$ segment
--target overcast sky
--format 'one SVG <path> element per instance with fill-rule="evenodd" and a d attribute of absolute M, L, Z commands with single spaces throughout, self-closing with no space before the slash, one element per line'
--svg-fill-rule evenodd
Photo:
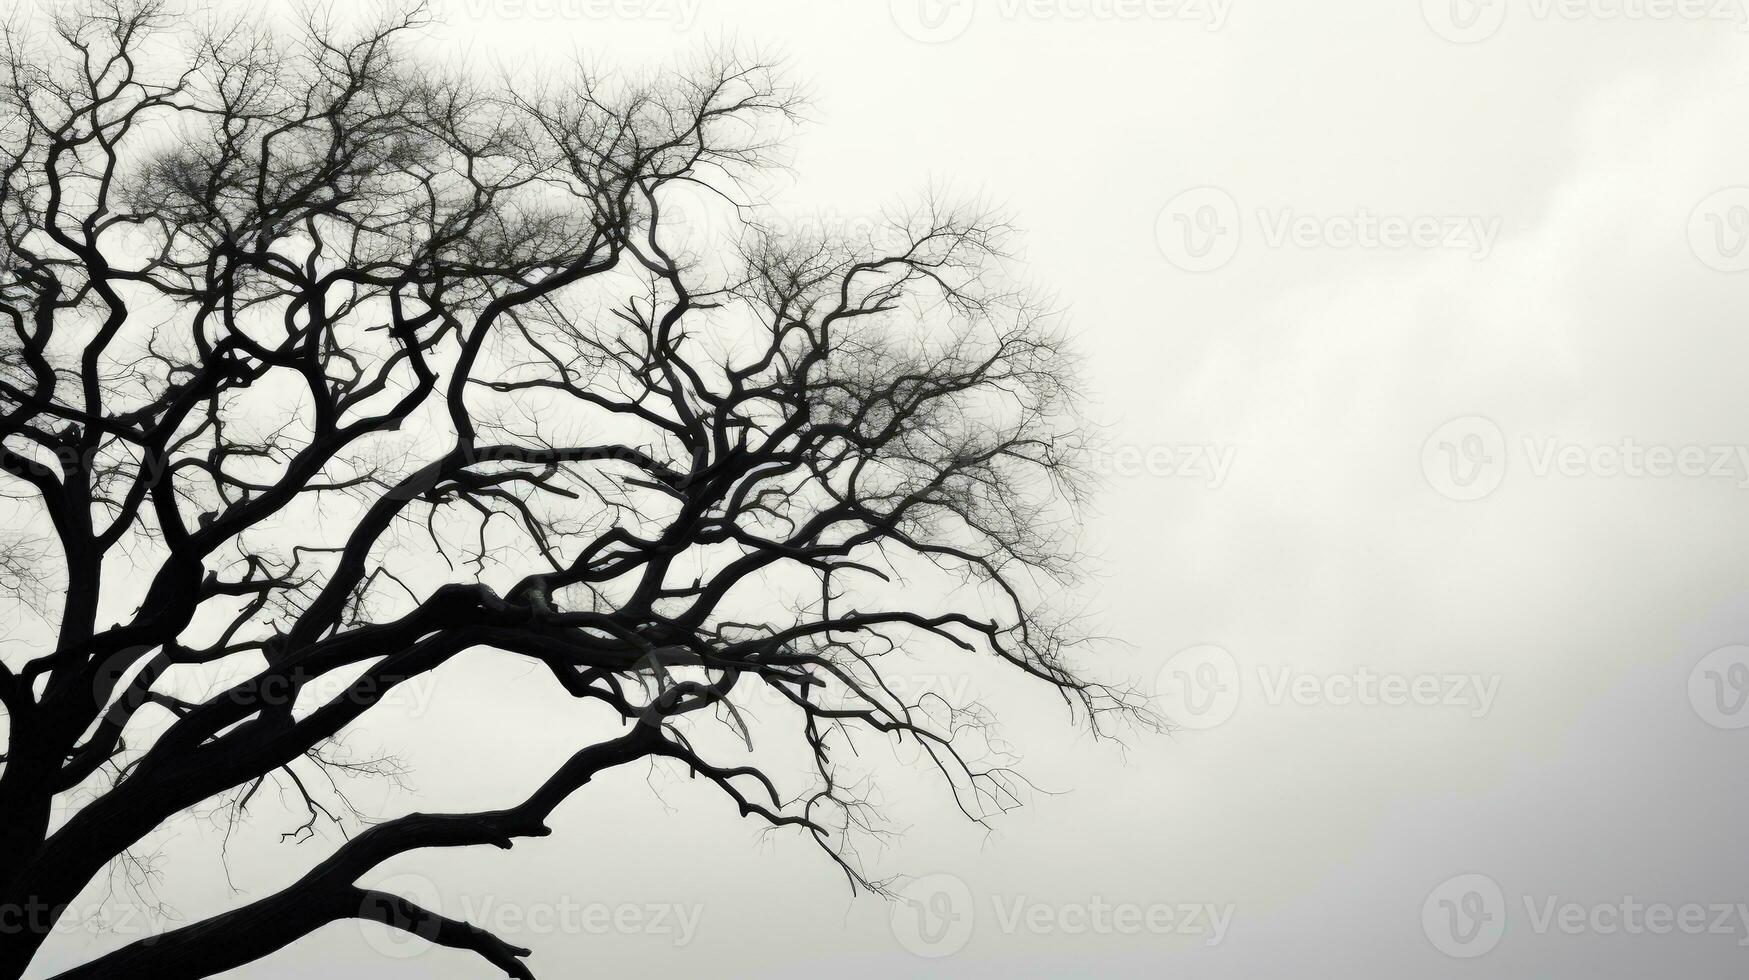
<path fill-rule="evenodd" d="M 1099 669 L 1156 691 L 1181 730 L 1116 746 L 1087 739 L 1048 694 L 953 664 L 910 682 L 972 692 L 996 709 L 1042 795 L 986 833 L 961 821 L 928 782 L 899 772 L 882 785 L 893 818 L 908 829 L 877 860 L 877 871 L 918 877 L 911 906 L 858 898 L 811 846 L 737 819 L 720 795 L 641 768 L 600 778 L 557 814 L 552 837 L 498 850 L 410 854 L 367 879 L 491 926 L 533 951 L 537 975 L 946 976 L 1740 976 L 1749 957 L 1748 649 L 1749 513 L 1749 126 L 1749 38 L 1739 0 L 1248 2 L 1244 0 L 877 0 L 873 2 L 666 0 L 446 0 L 430 56 L 555 64 L 573 49 L 626 68 L 656 68 L 722 40 L 783 53 L 814 99 L 780 203 L 824 222 L 852 222 L 931 183 L 1004 204 L 1024 229 L 1028 274 L 1055 292 L 1084 353 L 1095 415 L 1109 427 L 1108 488 L 1087 531 L 1102 577 L 1088 599 L 1101 631 L 1123 639 Z M 401 753 L 416 793 L 379 793 L 385 811 L 511 803 L 591 732 L 526 664 L 464 663 L 440 676 L 411 710 L 362 734 Z M 189 919 L 258 894 L 306 868 L 325 844 L 233 846 L 227 886 L 214 827 L 192 820 L 165 837 L 162 895 Z M 342 922 L 235 976 L 487 977 L 474 955 L 408 943 L 375 926 Z M 120 940 L 69 929 L 38 960 L 43 976 Z"/>

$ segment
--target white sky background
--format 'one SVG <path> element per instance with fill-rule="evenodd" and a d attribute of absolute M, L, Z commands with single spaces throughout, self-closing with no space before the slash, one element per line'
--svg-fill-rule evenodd
<path fill-rule="evenodd" d="M 783 52 L 813 95 L 813 122 L 797 136 L 788 207 L 847 224 L 933 182 L 1005 204 L 1024 229 L 1028 269 L 1066 308 L 1119 463 L 1089 531 L 1104 577 L 1090 599 L 1100 625 L 1132 646 L 1108 653 L 1106 675 L 1172 688 L 1177 651 L 1211 643 L 1230 653 L 1237 698 L 1225 723 L 1113 746 L 1089 741 L 1042 691 L 953 665 L 915 682 L 966 686 L 998 710 L 1042 795 L 984 837 L 923 781 L 896 774 L 884 785 L 894 818 L 911 829 L 878 859 L 883 873 L 952 874 L 969 894 L 947 957 L 919 958 L 896 937 L 888 905 L 849 897 L 841 875 L 799 838 L 762 837 L 715 792 L 633 768 L 597 780 L 558 813 L 552 837 L 497 850 L 413 854 L 367 878 L 490 925 L 588 903 L 677 904 L 699 912 L 696 935 L 512 926 L 541 977 L 706 971 L 725 976 L 1639 976 L 1738 977 L 1749 958 L 1749 913 L 1732 910 L 1720 933 L 1651 935 L 1590 911 L 1608 905 L 1749 903 L 1745 753 L 1749 708 L 1709 716 L 1708 651 L 1749 640 L 1749 433 L 1749 272 L 1728 273 L 1749 198 L 1708 198 L 1749 180 L 1749 34 L 1738 6 L 1613 0 L 1575 8 L 1511 2 L 1503 22 L 1455 33 L 1440 2 L 1223 2 L 1218 30 L 1195 4 L 1173 19 L 1144 3 L 897 0 L 865 3 L 449 0 L 430 55 L 559 63 L 574 48 L 626 68 L 657 67 L 724 38 Z M 363 735 L 407 760 L 418 795 L 383 799 L 387 810 L 513 804 L 594 730 L 529 666 L 472 662 L 438 677 L 416 718 L 384 719 Z M 272 827 L 232 846 L 230 894 L 217 861 L 217 832 L 193 821 L 166 840 L 163 896 L 189 919 L 255 895 L 309 867 L 325 844 L 272 845 Z M 481 977 L 492 971 L 471 954 L 400 943 L 379 927 L 340 923 L 236 976 Z M 1491 228 L 1488 250 L 1271 242 L 1282 216 L 1337 218 L 1365 213 Z M 1442 704 L 1358 705 L 1270 695 L 1283 670 L 1336 686 L 1359 673 L 1439 677 Z M 1134 906 L 1211 904 L 1232 916 L 1223 936 L 1073 930 L 1093 902 Z M 1172 202 L 1221 202 L 1238 249 L 1222 267 L 1194 274 L 1174 265 Z M 1500 886 L 1480 907 L 1506 928 L 1446 955 L 1438 947 L 1444 882 L 1474 872 Z M 1728 475 L 1609 476 L 1596 452 L 1634 444 L 1723 450 Z M 1497 426 L 1493 492 L 1466 502 L 1437 443 L 1477 435 L 1493 431 L 1467 422 L 1423 447 L 1444 422 L 1474 415 Z M 120 940 L 71 931 L 44 951 L 40 976 Z M 1222 479 L 1167 473 L 1161 463 L 1189 446 L 1231 461 Z M 1551 899 L 1589 913 L 1577 935 L 1537 921 Z M 1579 470 L 1536 472 L 1549 441 L 1585 452 Z M 1009 929 L 1002 919 L 1017 901 L 1043 918 Z M 1469 677 L 1492 692 L 1484 713 Z"/>

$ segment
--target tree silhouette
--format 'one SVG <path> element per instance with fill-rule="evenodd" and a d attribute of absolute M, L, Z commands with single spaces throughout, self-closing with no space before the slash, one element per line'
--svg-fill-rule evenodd
<path fill-rule="evenodd" d="M 1076 573 L 1075 512 L 1084 492 L 1072 361 L 1028 292 L 1011 285 L 1001 220 L 928 198 L 859 235 L 786 234 L 752 189 L 773 167 L 799 101 L 765 60 L 724 55 L 661 76 L 625 78 L 584 71 L 489 83 L 411 57 L 420 11 L 350 32 L 311 17 L 291 36 L 243 22 L 198 28 L 153 0 L 115 0 L 60 14 L 40 37 L 15 28 L 0 55 L 0 485 L 33 519 L 0 566 L 8 591 L 50 582 L 47 640 L 0 668 L 7 741 L 0 781 L 0 978 L 21 976 L 68 903 L 156 828 L 203 803 L 242 813 L 264 783 L 294 787 L 309 812 L 298 839 L 335 812 L 320 775 L 332 767 L 373 768 L 332 750 L 349 725 L 458 656 L 520 658 L 582 703 L 601 731 L 518 802 L 472 813 L 413 813 L 368 825 L 281 892 L 124 947 L 63 976 L 202 976 L 253 961 L 337 919 L 369 919 L 478 954 L 510 976 L 530 977 L 523 948 L 355 881 L 385 859 L 421 848 L 497 845 L 547 833 L 548 815 L 601 771 L 649 759 L 715 784 L 743 815 L 814 838 L 857 887 L 871 887 L 853 843 L 879 819 L 838 761 L 858 734 L 917 743 L 974 820 L 1018 803 L 1024 787 L 999 754 L 964 752 L 961 734 L 988 714 L 887 683 L 894 667 L 923 656 L 993 658 L 1056 689 L 1082 724 L 1140 711 L 1125 692 L 1087 681 L 1070 666 L 1076 635 L 1048 612 Z M 812 761 L 807 785 L 779 785 L 753 755 L 753 727 L 795 741 Z"/>

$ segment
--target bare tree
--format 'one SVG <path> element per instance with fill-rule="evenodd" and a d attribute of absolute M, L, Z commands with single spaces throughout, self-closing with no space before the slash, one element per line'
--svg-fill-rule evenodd
<path fill-rule="evenodd" d="M 716 785 L 743 815 L 814 838 L 858 887 L 881 888 L 856 858 L 856 833 L 879 828 L 840 759 L 857 733 L 919 743 L 966 814 L 978 820 L 1017 803 L 1024 787 L 1000 759 L 964 752 L 958 735 L 988 718 L 972 703 L 931 709 L 887 680 L 892 664 L 927 655 L 992 658 L 1057 690 L 1082 724 L 1138 711 L 1130 698 L 1071 669 L 1072 632 L 1047 612 L 1074 574 L 1079 438 L 1071 360 L 1026 292 L 1008 285 L 1001 221 L 925 199 L 865 237 L 775 233 L 748 180 L 771 168 L 798 101 L 767 62 L 723 55 L 659 78 L 572 75 L 490 84 L 420 63 L 406 51 L 420 13 L 346 32 L 313 18 L 292 38 L 243 23 L 195 28 L 155 0 L 115 0 L 5 35 L 0 84 L 0 470 L 48 544 L 7 554 L 3 582 L 65 588 L 50 638 L 23 661 L 0 665 L 7 742 L 0 782 L 0 901 L 24 927 L 0 938 L 0 978 L 22 975 L 65 905 L 167 820 L 216 801 L 241 813 L 268 779 L 297 788 L 312 824 L 337 812 L 319 774 L 349 762 L 326 751 L 364 714 L 459 655 L 524 658 L 596 713 L 606 740 L 582 746 L 522 800 L 474 813 L 413 813 L 367 825 L 281 892 L 122 948 L 63 976 L 198 976 L 238 967 L 339 919 L 369 919 L 479 954 L 509 976 L 530 977 L 523 948 L 356 881 L 385 859 L 420 848 L 498 845 L 547 833 L 548 815 L 599 772 L 654 759 Z M 813 762 L 807 785 L 780 785 L 752 755 L 754 726 L 794 740 Z"/>

